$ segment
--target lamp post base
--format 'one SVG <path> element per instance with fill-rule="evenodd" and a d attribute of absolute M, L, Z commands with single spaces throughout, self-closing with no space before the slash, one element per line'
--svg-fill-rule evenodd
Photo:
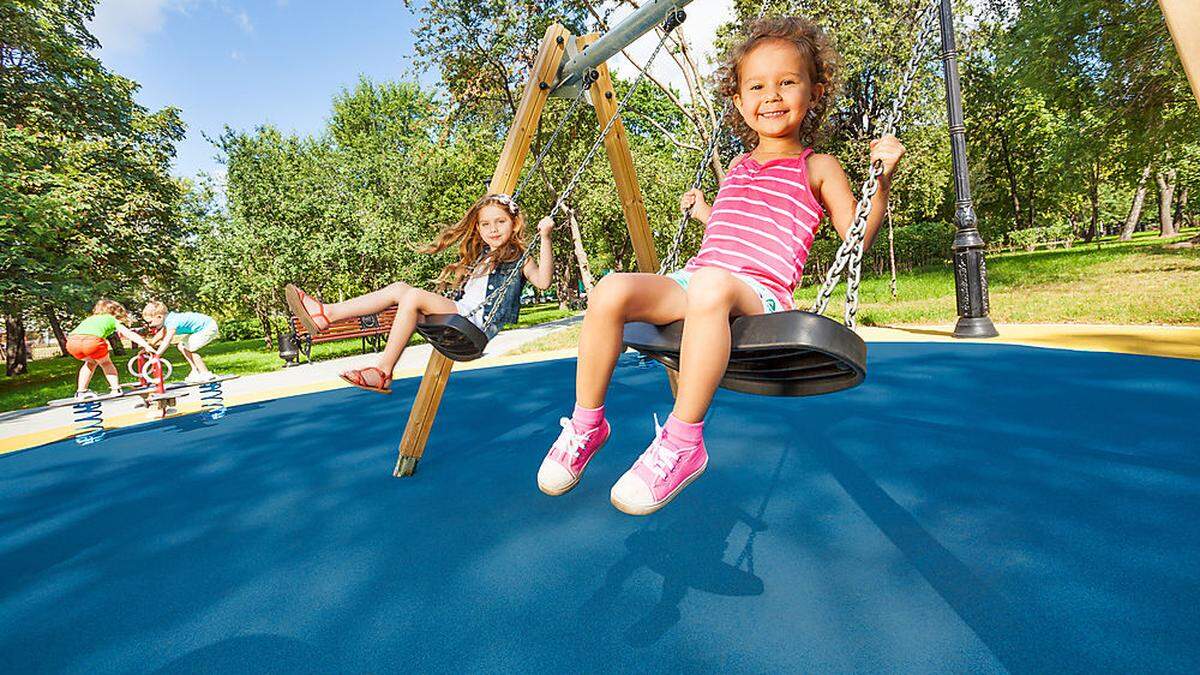
<path fill-rule="evenodd" d="M 997 337 L 999 333 L 989 317 L 985 316 L 981 317 L 960 317 L 957 322 L 952 335 L 957 338 L 986 338 Z"/>

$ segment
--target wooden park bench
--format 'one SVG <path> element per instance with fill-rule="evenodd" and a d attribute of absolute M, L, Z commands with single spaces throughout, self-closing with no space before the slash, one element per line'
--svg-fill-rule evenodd
<path fill-rule="evenodd" d="M 381 350 L 384 346 L 397 310 L 393 307 L 377 314 L 348 318 L 331 323 L 328 330 L 318 335 L 311 335 L 295 316 L 290 317 L 293 337 L 300 353 L 311 362 L 312 345 L 322 343 L 357 338 L 361 340 L 363 353 Z"/>

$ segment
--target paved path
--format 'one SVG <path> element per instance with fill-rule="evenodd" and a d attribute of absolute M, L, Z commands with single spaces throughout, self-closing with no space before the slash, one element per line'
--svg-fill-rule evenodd
<path fill-rule="evenodd" d="M 233 405 L 348 386 L 337 375 L 344 369 L 374 364 L 375 354 L 366 354 L 310 363 L 277 371 L 243 376 L 224 383 L 223 388 L 226 405 Z M 70 435 L 73 423 L 71 407 L 40 408 L 0 413 L 0 454 L 57 440 Z M 533 327 L 507 330 L 497 335 L 490 343 L 484 357 L 476 361 L 456 366 L 456 370 L 504 365 L 514 362 L 546 358 L 545 354 L 517 357 L 505 356 L 511 351 L 530 342 L 581 321 L 581 315 Z M 135 407 L 136 398 L 131 397 L 103 403 L 105 426 L 121 426 L 146 420 L 146 411 Z M 422 375 L 432 352 L 431 345 L 422 344 L 406 349 L 394 372 L 395 379 Z M 197 390 L 191 388 L 188 395 L 179 400 L 179 410 L 184 413 L 197 411 L 200 406 Z"/>
<path fill-rule="evenodd" d="M 1200 359 L 1200 327 L 1135 326 L 1058 324 L 1004 324 L 997 327 L 1002 335 L 987 342 L 1094 351 Z M 226 383 L 224 388 L 226 405 L 235 405 L 345 387 L 336 374 L 348 367 L 370 365 L 374 357 L 368 354 L 309 364 L 274 372 L 244 376 Z M 73 434 L 71 408 L 44 408 L 0 413 L 0 455 L 66 438 Z M 504 331 L 493 340 L 483 359 L 455 366 L 456 371 L 575 356 L 575 349 L 510 356 L 513 350 L 532 341 L 580 322 L 580 315 L 534 327 Z M 959 342 L 951 335 L 952 325 L 908 327 L 862 327 L 859 332 L 868 343 L 899 342 Z M 132 398 L 104 403 L 104 421 L 108 428 L 140 423 L 146 419 L 145 411 L 135 409 Z M 408 348 L 393 373 L 396 379 L 422 376 L 432 349 L 428 344 Z M 181 413 L 195 412 L 200 408 L 198 396 L 194 393 L 178 402 Z"/>

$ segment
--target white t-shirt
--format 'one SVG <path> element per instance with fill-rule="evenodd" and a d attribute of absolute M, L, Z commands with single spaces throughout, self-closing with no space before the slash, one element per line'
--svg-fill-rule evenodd
<path fill-rule="evenodd" d="M 462 297 L 455 302 L 458 313 L 464 315 L 473 323 L 482 328 L 485 307 L 481 306 L 486 297 L 489 275 L 485 273 L 469 278 L 465 285 Z M 475 310 L 473 316 L 466 316 L 465 312 Z"/>

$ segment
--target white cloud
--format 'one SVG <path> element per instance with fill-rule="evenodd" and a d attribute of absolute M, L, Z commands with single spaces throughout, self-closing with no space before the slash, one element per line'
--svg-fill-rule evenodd
<path fill-rule="evenodd" d="M 237 50 L 232 50 L 229 56 L 230 59 L 237 62 L 244 62 L 245 60 L 242 54 Z"/>
<path fill-rule="evenodd" d="M 162 30 L 169 12 L 187 13 L 198 5 L 214 7 L 233 20 L 244 34 L 254 33 L 254 26 L 247 12 L 220 0 L 102 0 L 96 9 L 95 18 L 89 23 L 89 30 L 97 37 L 106 53 L 137 54 L 143 50 L 149 37 Z"/>
<path fill-rule="evenodd" d="M 703 76 L 709 75 L 713 69 L 708 63 L 715 52 L 713 48 L 717 28 L 734 18 L 733 0 L 695 0 L 683 8 L 687 17 L 681 29 L 692 52 L 693 57 Z M 681 71 L 664 49 L 664 53 L 660 53 L 650 71 L 653 76 L 661 82 L 677 89 L 687 99 L 687 87 Z M 651 31 L 634 42 L 627 50 L 639 64 L 644 64 L 657 44 L 658 38 L 655 32 Z M 623 78 L 629 79 L 637 76 L 638 72 L 623 55 L 618 54 L 608 61 L 610 67 Z M 613 13 L 608 25 L 614 25 L 633 12 L 626 4 Z"/>
<path fill-rule="evenodd" d="M 165 21 L 165 13 L 172 0 L 103 0 L 96 9 L 95 15 L 88 27 L 106 51 L 117 53 L 139 53 L 145 45 L 147 38 L 161 30 Z"/>
<path fill-rule="evenodd" d="M 230 14 L 243 32 L 248 34 L 253 33 L 254 27 L 247 13 L 244 9 L 233 10 L 227 8 L 226 12 Z"/>

